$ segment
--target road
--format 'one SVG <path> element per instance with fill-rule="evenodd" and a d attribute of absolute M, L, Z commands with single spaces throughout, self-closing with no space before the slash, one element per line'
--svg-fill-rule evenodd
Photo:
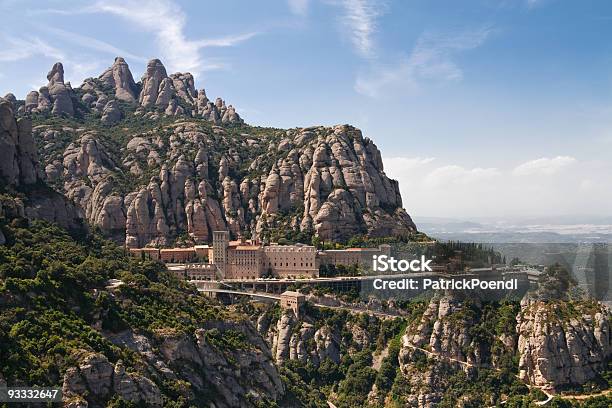
<path fill-rule="evenodd" d="M 312 305 L 319 308 L 325 308 L 343 310 L 353 313 L 362 314 L 384 318 L 396 318 L 401 317 L 399 315 L 369 310 L 370 309 L 353 308 L 341 305 L 337 306 L 332 306 L 324 304 L 310 302 Z M 263 298 L 275 300 L 280 300 L 280 295 L 271 294 L 264 292 L 248 292 L 235 290 L 212 288 L 198 288 L 198 291 L 202 292 L 223 293 L 248 296 L 255 298 Z"/>

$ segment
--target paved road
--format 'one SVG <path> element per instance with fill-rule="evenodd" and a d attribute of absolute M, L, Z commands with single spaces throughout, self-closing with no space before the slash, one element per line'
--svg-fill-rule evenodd
<path fill-rule="evenodd" d="M 223 293 L 231 294 L 242 295 L 259 298 L 264 298 L 276 300 L 280 300 L 280 295 L 271 294 L 264 292 L 249 292 L 234 290 L 225 289 L 209 288 L 198 288 L 198 291 L 202 292 Z"/>

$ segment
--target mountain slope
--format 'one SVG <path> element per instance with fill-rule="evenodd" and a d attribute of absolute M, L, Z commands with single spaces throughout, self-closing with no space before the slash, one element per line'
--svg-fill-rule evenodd
<path fill-rule="evenodd" d="M 280 228 L 296 231 L 295 239 L 308 240 L 314 233 L 327 240 L 345 240 L 355 235 L 384 236 L 408 236 L 417 229 L 402 206 L 398 183 L 385 175 L 381 155 L 374 143 L 350 125 L 286 130 L 252 127 L 245 124 L 233 107 L 219 98 L 213 104 L 202 90 L 196 91 L 191 74 L 176 73 L 168 76 L 160 60 L 151 60 L 140 82 L 135 83 L 125 61 L 118 57 L 114 64 L 98 78 L 87 79 L 81 87 L 73 89 L 64 79 L 62 64 L 56 63 L 48 75 L 49 85 L 36 93 L 30 93 L 24 102 L 14 101 L 21 115 L 33 117 L 34 134 L 45 170 L 45 178 L 81 208 L 90 224 L 129 246 L 168 245 L 181 236 L 195 242 L 208 242 L 214 229 L 227 229 L 234 235 L 257 235 L 264 238 Z"/>

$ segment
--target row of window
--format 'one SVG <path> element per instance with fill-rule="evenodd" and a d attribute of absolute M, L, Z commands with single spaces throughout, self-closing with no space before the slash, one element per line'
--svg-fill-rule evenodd
<path fill-rule="evenodd" d="M 290 263 L 289 262 L 285 262 L 285 265 L 283 265 L 283 262 L 278 262 L 278 265 L 277 264 L 277 262 L 271 263 L 273 262 L 269 262 L 269 267 L 272 267 L 272 263 L 276 268 L 276 266 L 283 267 L 281 266 L 286 266 L 286 267 L 290 266 Z M 305 263 L 301 262 L 300 265 L 300 267 L 312 267 L 313 265 L 313 263 Z M 297 262 L 294 262 L 292 266 L 297 267 Z"/>

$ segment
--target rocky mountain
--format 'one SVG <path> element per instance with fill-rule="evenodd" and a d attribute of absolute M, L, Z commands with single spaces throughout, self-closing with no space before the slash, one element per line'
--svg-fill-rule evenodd
<path fill-rule="evenodd" d="M 127 246 L 168 245 L 180 236 L 195 242 L 208 242 L 214 229 L 228 229 L 234 237 L 240 234 L 268 236 L 277 228 L 290 228 L 306 239 L 315 234 L 329 240 L 345 240 L 354 235 L 385 236 L 407 236 L 417 229 L 402 206 L 398 183 L 385 175 L 381 155 L 375 144 L 352 126 L 298 128 L 286 130 L 252 127 L 244 124 L 234 107 L 217 98 L 213 104 L 203 89 L 195 90 L 193 76 L 188 73 L 168 74 L 158 59 L 150 61 L 140 81 L 136 83 L 124 58 L 117 59 L 100 77 L 86 79 L 80 87 L 73 89 L 64 79 L 62 63 L 56 63 L 48 75 L 49 85 L 27 95 L 26 102 L 12 101 L 21 117 L 33 117 L 34 133 L 44 170 L 44 178 L 73 201 L 83 212 L 89 223 Z"/>
<path fill-rule="evenodd" d="M 202 406 L 220 408 L 246 408 L 281 403 L 288 393 L 267 345 L 244 315 L 230 314 L 220 305 L 199 295 L 196 291 L 167 274 L 163 265 L 153 263 L 143 264 L 128 257 L 123 249 L 88 232 L 80 211 L 62 195 L 47 186 L 39 163 L 30 118 L 14 116 L 17 100 L 0 97 L 0 384 L 58 384 L 62 386 L 64 406 L 74 408 L 120 406 Z M 93 178 L 96 174 L 96 162 L 82 164 Z M 56 66 L 50 80 L 61 83 L 60 68 Z M 97 142 L 91 141 L 89 153 L 95 148 Z"/>

